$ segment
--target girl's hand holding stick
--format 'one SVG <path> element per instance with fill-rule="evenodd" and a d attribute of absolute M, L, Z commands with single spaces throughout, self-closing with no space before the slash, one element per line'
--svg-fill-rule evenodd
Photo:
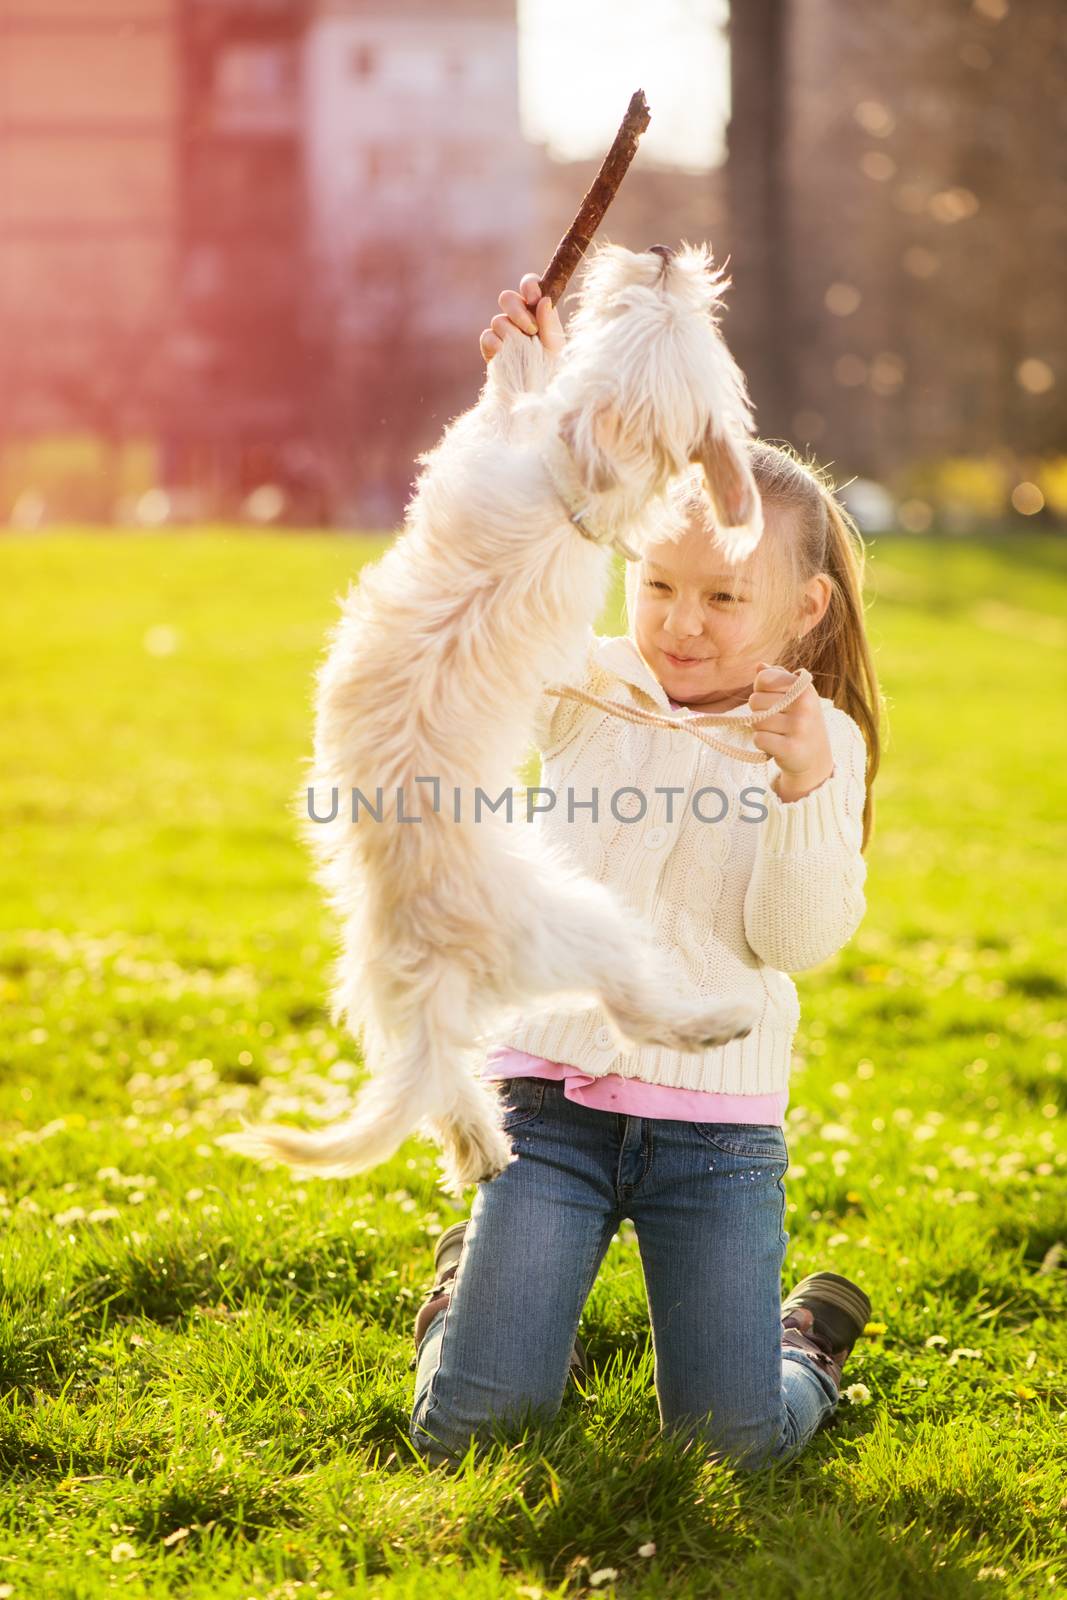
<path fill-rule="evenodd" d="M 540 278 L 532 272 L 522 278 L 518 291 L 504 290 L 497 299 L 502 311 L 482 333 L 478 344 L 486 363 L 501 349 L 504 339 L 519 332 L 529 336 L 539 335 L 546 350 L 553 353 L 563 348 L 564 336 L 556 306 L 594 235 L 637 150 L 638 141 L 650 122 L 650 112 L 642 89 L 633 94 L 618 133 L 594 181 L 587 192 L 570 227 L 559 242 L 549 265 Z"/>

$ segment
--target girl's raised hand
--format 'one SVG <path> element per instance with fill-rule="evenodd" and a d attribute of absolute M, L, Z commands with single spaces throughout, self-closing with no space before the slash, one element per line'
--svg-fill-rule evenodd
<path fill-rule="evenodd" d="M 490 326 L 481 333 L 479 343 L 482 356 L 486 363 L 501 349 L 505 339 L 522 333 L 527 336 L 539 336 L 546 351 L 554 353 L 562 349 L 565 339 L 559 316 L 549 297 L 541 295 L 538 275 L 529 272 L 521 279 L 518 291 L 504 289 L 497 299 L 502 311 L 492 319 Z"/>
<path fill-rule="evenodd" d="M 822 708 L 813 684 L 809 684 L 786 710 L 766 718 L 753 731 L 753 740 L 757 747 L 775 759 L 782 775 L 775 783 L 775 791 L 783 801 L 796 801 L 823 783 L 834 772 L 834 761 Z M 784 667 L 760 663 L 748 704 L 751 711 L 763 711 L 777 706 L 798 677 Z"/>

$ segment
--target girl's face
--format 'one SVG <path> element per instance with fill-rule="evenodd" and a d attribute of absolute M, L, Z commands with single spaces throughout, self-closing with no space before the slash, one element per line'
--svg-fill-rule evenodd
<path fill-rule="evenodd" d="M 635 637 L 640 653 L 672 700 L 691 706 L 707 705 L 712 709 L 729 709 L 747 702 L 760 660 L 775 660 L 754 605 L 752 581 L 744 575 L 751 570 L 751 558 L 731 571 L 701 528 L 691 525 L 677 541 L 665 541 L 649 546 L 642 564 L 634 621 Z M 773 507 L 765 507 L 767 521 L 779 513 Z"/>

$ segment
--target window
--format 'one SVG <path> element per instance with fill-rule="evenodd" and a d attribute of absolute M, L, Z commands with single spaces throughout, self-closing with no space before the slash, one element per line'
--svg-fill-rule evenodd
<path fill-rule="evenodd" d="M 365 175 L 369 181 L 393 181 L 414 179 L 418 175 L 419 167 L 418 150 L 414 144 L 404 142 L 398 138 L 391 142 L 373 142 L 366 145 L 364 153 Z"/>
<path fill-rule="evenodd" d="M 214 77 L 214 105 L 216 126 L 231 130 L 275 129 L 295 124 L 298 92 L 298 67 L 295 49 L 291 43 L 244 42 L 227 45 L 216 59 Z"/>

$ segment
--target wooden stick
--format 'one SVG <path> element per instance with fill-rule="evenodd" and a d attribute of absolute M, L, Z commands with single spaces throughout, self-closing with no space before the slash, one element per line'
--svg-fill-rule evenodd
<path fill-rule="evenodd" d="M 639 139 L 649 124 L 651 114 L 643 91 L 639 89 L 632 96 L 623 121 L 594 181 L 585 196 L 571 225 L 558 244 L 551 261 L 540 281 L 541 293 L 549 297 L 556 307 L 573 273 L 587 249 L 636 152 Z"/>

